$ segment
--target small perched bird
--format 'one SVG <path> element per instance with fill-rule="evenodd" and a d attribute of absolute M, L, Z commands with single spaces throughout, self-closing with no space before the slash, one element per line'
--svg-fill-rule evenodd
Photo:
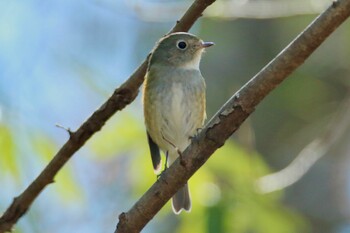
<path fill-rule="evenodd" d="M 143 98 L 144 115 L 153 166 L 156 173 L 159 173 L 161 166 L 161 158 L 159 148 L 166 154 L 166 166 L 171 164 L 187 147 L 190 143 L 192 138 L 203 125 L 206 116 L 205 81 L 202 76 L 199 67 L 202 53 L 204 49 L 215 44 L 211 42 L 204 42 L 193 34 L 182 33 L 172 33 L 162 38 L 156 45 L 151 54 L 145 79 Z M 174 213 L 179 214 L 183 209 L 187 211 L 191 211 L 191 201 L 187 183 L 172 197 L 172 205 Z"/>

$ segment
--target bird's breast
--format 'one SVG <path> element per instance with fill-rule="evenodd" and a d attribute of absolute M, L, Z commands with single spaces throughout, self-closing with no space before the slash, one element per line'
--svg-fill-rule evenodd
<path fill-rule="evenodd" d="M 203 121 L 205 117 L 205 84 L 200 72 L 176 72 L 171 76 L 167 74 L 160 76 L 153 76 L 154 80 L 149 80 L 145 89 L 145 108 L 147 108 L 146 125 L 148 125 L 148 130 L 151 136 L 162 149 L 166 151 L 172 146 L 167 142 L 169 141 L 181 150 L 183 150 L 188 146 L 191 136 L 195 135 L 198 128 L 202 127 Z"/>
<path fill-rule="evenodd" d="M 188 146 L 190 137 L 195 134 L 197 129 L 201 127 L 205 113 L 204 112 L 203 102 L 204 94 L 200 92 L 202 92 L 201 88 L 192 86 L 185 83 L 173 83 L 166 94 L 167 96 L 161 107 L 162 109 L 161 132 L 166 139 L 167 139 L 177 146 L 180 150 L 184 150 Z"/>

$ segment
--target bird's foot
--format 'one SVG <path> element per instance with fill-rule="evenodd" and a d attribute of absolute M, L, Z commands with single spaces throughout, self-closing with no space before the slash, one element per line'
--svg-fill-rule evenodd
<path fill-rule="evenodd" d="M 166 156 L 164 167 L 164 169 L 158 174 L 157 175 L 157 181 L 163 173 L 167 170 L 168 166 L 168 151 L 167 151 L 165 156 Z"/>
<path fill-rule="evenodd" d="M 193 136 L 189 136 L 189 139 L 192 140 L 197 141 L 198 136 L 202 129 L 203 128 L 198 128 L 197 127 L 196 132 Z"/>

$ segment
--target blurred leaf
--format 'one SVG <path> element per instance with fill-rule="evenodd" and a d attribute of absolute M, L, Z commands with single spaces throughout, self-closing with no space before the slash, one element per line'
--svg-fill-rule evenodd
<path fill-rule="evenodd" d="M 81 190 L 79 185 L 74 179 L 74 175 L 70 166 L 68 165 L 63 169 L 59 172 L 55 179 L 56 183 L 55 182 L 55 187 L 60 194 L 60 195 L 65 201 L 70 202 L 74 201 L 75 202 L 79 200 L 82 200 L 82 197 L 84 197 L 83 191 Z"/>
<path fill-rule="evenodd" d="M 306 232 L 306 224 L 302 217 L 285 207 L 280 202 L 281 192 L 267 195 L 262 195 L 256 192 L 255 185 L 256 179 L 269 171 L 268 167 L 259 154 L 247 151 L 230 141 L 226 145 L 215 154 L 216 160 L 209 163 L 218 175 L 224 198 L 222 200 L 227 211 L 226 217 L 226 221 L 228 228 L 225 232 L 246 232 L 277 233 L 282 232 L 286 233 L 299 232 Z M 224 175 L 223 171 L 227 172 Z"/>
<path fill-rule="evenodd" d="M 193 229 L 203 229 L 199 232 L 218 233 L 230 232 L 239 233 L 253 232 L 256 233 L 292 233 L 307 232 L 308 226 L 303 218 L 298 214 L 287 208 L 280 201 L 282 192 L 278 192 L 268 195 L 262 195 L 256 192 L 255 187 L 256 178 L 261 176 L 269 172 L 269 168 L 263 160 L 260 155 L 254 152 L 249 152 L 231 141 L 227 141 L 224 147 L 220 148 L 210 159 L 189 181 L 193 200 L 193 208 L 190 215 L 185 214 L 180 216 L 183 222 L 177 232 L 185 233 L 193 232 Z"/>
<path fill-rule="evenodd" d="M 133 139 L 134 146 L 130 149 L 133 157 L 130 169 L 130 173 L 131 183 L 133 185 L 134 195 L 142 195 L 157 179 L 157 177 L 153 170 L 153 166 L 151 160 L 151 156 L 149 151 L 148 144 L 145 131 L 143 130 L 139 132 L 140 135 L 138 140 Z M 165 157 L 161 153 L 162 159 L 162 165 L 164 165 Z"/>
<path fill-rule="evenodd" d="M 15 144 L 13 140 L 14 140 L 12 133 L 8 127 L 4 125 L 0 124 L 0 173 L 4 173 L 3 174 L 7 172 L 14 176 L 17 180 L 19 177 L 19 169 L 17 165 L 15 150 Z"/>
<path fill-rule="evenodd" d="M 118 114 L 118 118 L 114 117 L 107 122 L 103 130 L 96 135 L 88 144 L 89 148 L 100 158 L 107 158 L 116 156 L 121 155 L 123 151 L 128 151 L 133 148 L 140 143 L 147 143 L 147 140 L 144 126 L 140 120 L 140 118 L 135 116 L 129 111 L 123 111 Z"/>
<path fill-rule="evenodd" d="M 333 93 L 338 92 L 337 88 L 331 86 L 326 82 L 318 78 L 313 77 L 312 74 L 308 74 L 300 72 L 296 73 L 294 79 L 286 79 L 286 85 L 281 85 L 281 87 L 277 89 L 275 95 L 280 98 L 271 98 L 271 103 L 274 107 L 278 109 L 282 109 L 292 115 L 307 122 L 311 122 L 318 118 L 324 116 L 320 112 L 326 114 L 328 113 L 325 107 L 324 108 L 325 104 L 334 101 Z M 305 111 L 305 109 L 312 109 L 315 111 Z"/>
<path fill-rule="evenodd" d="M 208 208 L 207 215 L 208 213 L 207 222 L 207 232 L 210 233 L 216 233 L 225 232 L 225 230 L 224 221 L 226 212 L 225 209 L 226 209 L 225 206 L 220 205 L 216 205 L 216 206 Z"/>
<path fill-rule="evenodd" d="M 56 182 L 55 183 L 54 187 L 59 193 L 63 200 L 68 201 L 76 200 L 80 200 L 83 195 L 78 183 L 74 181 L 74 174 L 73 174 L 69 164 L 67 164 L 64 168 L 60 170 L 56 177 L 54 178 Z M 57 152 L 57 147 L 53 141 L 42 135 L 36 134 L 32 139 L 32 144 L 34 150 L 41 159 L 46 163 L 50 161 Z"/>

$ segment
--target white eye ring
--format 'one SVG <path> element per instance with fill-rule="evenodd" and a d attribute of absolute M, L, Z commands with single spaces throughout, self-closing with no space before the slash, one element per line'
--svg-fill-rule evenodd
<path fill-rule="evenodd" d="M 185 50 L 187 48 L 187 44 L 184 40 L 180 40 L 178 41 L 177 41 L 176 45 L 178 49 L 183 50 Z"/>

